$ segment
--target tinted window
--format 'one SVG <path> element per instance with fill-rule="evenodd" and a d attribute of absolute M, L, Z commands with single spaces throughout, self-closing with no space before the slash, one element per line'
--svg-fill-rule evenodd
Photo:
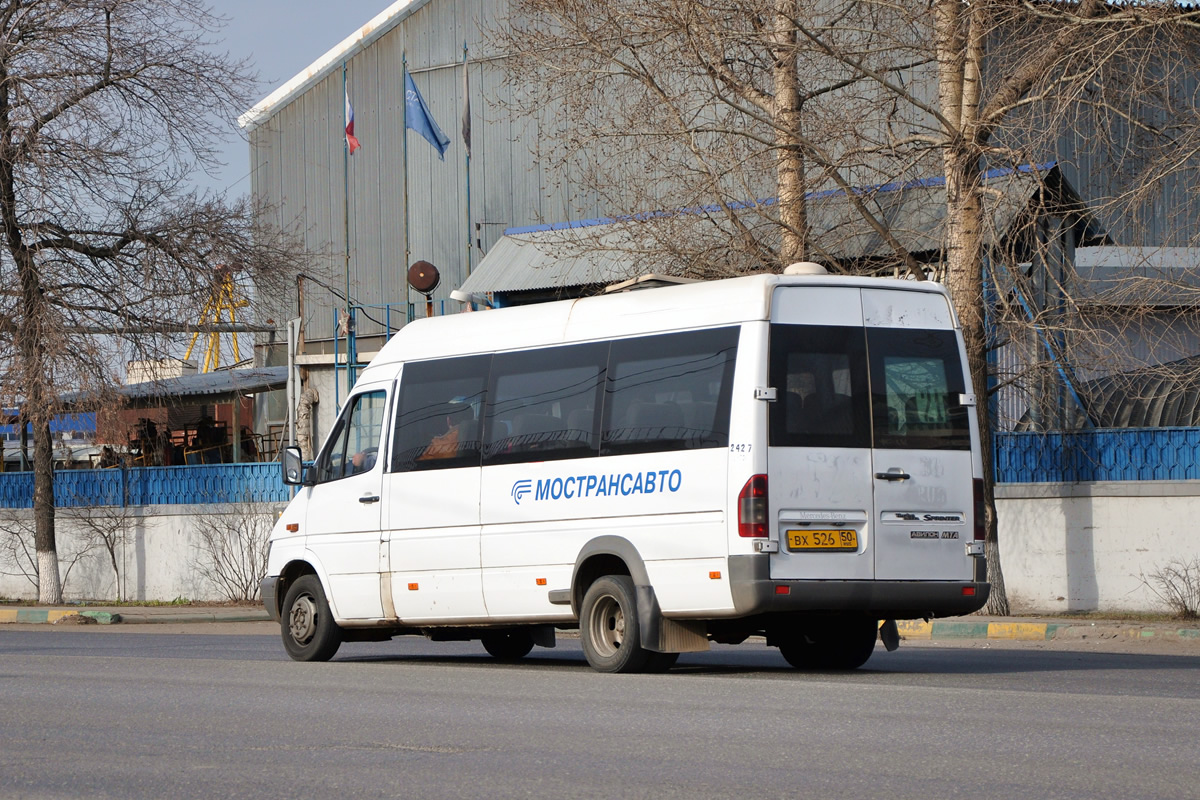
<path fill-rule="evenodd" d="M 320 483 L 371 471 L 375 466 L 386 416 L 386 394 L 382 391 L 372 391 L 353 397 L 336 424 L 323 452 L 318 457 L 315 468 L 316 481 Z"/>
<path fill-rule="evenodd" d="M 604 425 L 601 447 L 602 454 L 612 454 L 727 446 L 733 373 L 739 333 L 738 327 L 616 340 L 611 346 L 605 396 Z"/>
<path fill-rule="evenodd" d="M 970 449 L 968 407 L 962 406 L 959 395 L 965 392 L 965 383 L 956 337 L 952 331 L 872 329 L 868 332 L 874 416 L 875 446 L 882 448 L 928 449 Z"/>
<path fill-rule="evenodd" d="M 473 356 L 407 364 L 403 368 L 392 462 L 393 472 L 480 465 L 482 414 L 491 356 Z"/>
<path fill-rule="evenodd" d="M 772 325 L 770 337 L 770 385 L 777 389 L 777 400 L 769 406 L 769 444 L 773 446 L 796 447 L 871 447 L 864 330 L 854 327 L 791 325 Z"/>
<path fill-rule="evenodd" d="M 486 463 L 509 463 L 583 457 L 597 454 L 597 420 L 608 344 L 588 344 L 500 354 L 493 360 L 484 458 Z"/>

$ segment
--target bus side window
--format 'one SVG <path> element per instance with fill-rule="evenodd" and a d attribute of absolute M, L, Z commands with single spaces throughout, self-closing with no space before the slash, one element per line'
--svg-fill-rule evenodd
<path fill-rule="evenodd" d="M 485 427 L 484 464 L 513 463 L 593 456 L 597 453 L 596 410 L 599 406 L 608 343 L 589 343 L 499 354 L 495 357 L 489 391 L 490 402 Z"/>
<path fill-rule="evenodd" d="M 601 455 L 727 446 L 733 373 L 740 329 L 726 328 L 642 337 L 614 341 L 611 348 L 605 399 L 605 414 Z"/>
<path fill-rule="evenodd" d="M 402 371 L 391 463 L 393 472 L 479 466 L 481 447 L 481 418 L 492 356 L 469 356 L 406 364 Z"/>

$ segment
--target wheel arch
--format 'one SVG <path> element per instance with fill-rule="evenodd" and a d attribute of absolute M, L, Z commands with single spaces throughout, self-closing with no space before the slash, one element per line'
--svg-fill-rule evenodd
<path fill-rule="evenodd" d="M 289 588 L 296 580 L 305 575 L 314 575 L 320 580 L 323 588 L 327 588 L 328 584 L 314 564 L 306 560 L 298 558 L 287 563 L 280 571 L 275 598 L 276 612 L 277 616 L 281 615 L 283 602 Z M 332 601 L 328 599 L 328 591 L 326 591 L 327 601 L 333 610 Z"/>
<path fill-rule="evenodd" d="M 593 581 L 606 574 L 617 574 L 630 576 L 636 586 L 648 587 L 650 583 L 644 562 L 634 545 L 622 536 L 606 535 L 592 539 L 582 547 L 577 557 L 571 581 L 571 605 L 573 613 L 578 617 L 584 594 Z"/>

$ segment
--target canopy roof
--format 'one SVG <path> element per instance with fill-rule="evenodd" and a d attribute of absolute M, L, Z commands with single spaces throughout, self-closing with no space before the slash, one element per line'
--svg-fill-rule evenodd
<path fill-rule="evenodd" d="M 232 402 L 244 396 L 286 387 L 289 367 L 282 366 L 243 369 L 223 370 L 175 377 L 122 386 L 116 392 L 126 398 L 130 407 L 139 408 L 157 407 L 179 402 L 183 397 L 192 402 L 223 403 Z M 69 405 L 82 399 L 80 393 L 73 393 L 61 397 Z"/>
<path fill-rule="evenodd" d="M 639 226 L 670 224 L 683 218 L 709 217 L 722 210 L 714 206 L 694 209 L 507 229 L 459 289 L 469 294 L 535 291 L 607 284 L 628 279 L 647 272 L 646 263 L 637 257 Z M 856 199 L 863 202 L 909 254 L 934 253 L 941 248 L 942 227 L 946 216 L 945 178 L 933 178 L 853 189 Z M 1082 213 L 1085 207 L 1053 163 L 1029 167 L 990 171 L 984 175 L 989 191 L 984 195 L 990 222 L 985 233 L 987 247 L 999 244 L 1036 199 L 1051 192 L 1055 203 Z M 894 257 L 894 250 L 857 211 L 846 191 L 811 192 L 807 197 L 809 221 L 815 239 L 832 258 L 847 261 Z M 1085 214 L 1083 240 L 1102 240 L 1103 235 Z M 771 206 L 773 198 L 758 203 Z"/>

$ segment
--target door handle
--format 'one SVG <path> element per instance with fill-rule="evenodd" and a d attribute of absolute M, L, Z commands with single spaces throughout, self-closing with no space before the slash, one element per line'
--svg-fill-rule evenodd
<path fill-rule="evenodd" d="M 368 504 L 378 502 L 381 498 L 377 495 L 364 495 L 359 498 L 359 502 L 364 504 Z"/>
<path fill-rule="evenodd" d="M 894 467 L 885 472 L 875 472 L 875 478 L 890 481 L 902 481 L 910 479 L 910 475 L 899 468 Z"/>

